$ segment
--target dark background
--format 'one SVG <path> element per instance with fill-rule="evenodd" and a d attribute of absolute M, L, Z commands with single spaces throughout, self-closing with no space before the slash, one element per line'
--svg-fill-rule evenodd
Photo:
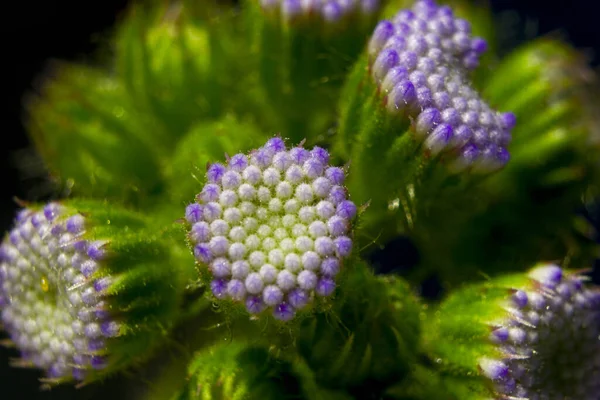
<path fill-rule="evenodd" d="M 16 207 L 13 197 L 32 200 L 43 193 L 38 190 L 42 171 L 28 148 L 28 140 L 23 126 L 22 97 L 30 90 L 35 79 L 43 69 L 49 59 L 76 60 L 89 60 L 126 6 L 127 0 L 107 0 L 100 2 L 47 1 L 33 2 L 12 2 L 3 6 L 0 30 L 3 78 L 0 84 L 0 119 L 2 134 L 0 149 L 0 230 L 4 231 L 10 228 Z M 496 0 L 491 3 L 505 27 L 503 37 L 512 45 L 531 37 L 550 32 L 557 32 L 590 56 L 590 62 L 597 68 L 600 56 L 600 22 L 590 0 L 551 1 L 537 0 Z M 82 399 L 111 397 L 115 400 L 127 397 L 119 380 L 77 390 L 67 387 L 55 389 L 50 392 L 40 392 L 37 380 L 38 372 L 8 368 L 8 359 L 17 355 L 14 351 L 0 347 L 0 398 L 5 400 L 22 399 Z"/>

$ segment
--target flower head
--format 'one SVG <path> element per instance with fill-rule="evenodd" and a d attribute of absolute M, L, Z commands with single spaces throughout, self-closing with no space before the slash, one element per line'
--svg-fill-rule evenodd
<path fill-rule="evenodd" d="M 500 276 L 480 285 L 473 285 L 457 291 L 443 303 L 437 313 L 435 324 L 427 333 L 437 338 L 425 340 L 433 350 L 434 355 L 447 368 L 459 367 L 468 377 L 480 376 L 477 380 L 472 380 L 472 391 L 487 394 L 499 399 L 596 399 L 600 388 L 600 292 L 595 288 L 584 285 L 584 277 L 568 272 L 553 264 L 540 264 L 527 273 Z"/>
<path fill-rule="evenodd" d="M 0 303 L 4 327 L 21 352 L 24 359 L 45 370 L 49 378 L 72 377 L 80 381 L 89 369 L 103 369 L 105 365 L 106 340 L 119 335 L 121 324 L 107 309 L 102 297 L 111 283 L 111 277 L 97 274 L 106 255 L 105 241 L 89 240 L 85 238 L 86 218 L 79 213 L 65 218 L 63 207 L 57 203 L 51 203 L 38 211 L 25 209 L 19 213 L 14 227 L 0 246 Z"/>
<path fill-rule="evenodd" d="M 495 343 L 503 356 L 496 358 L 482 358 L 479 365 L 484 375 L 494 381 L 498 395 L 513 398 L 567 398 L 588 399 L 597 398 L 600 386 L 600 293 L 585 287 L 580 276 L 567 274 L 555 265 L 543 265 L 532 270 L 529 275 L 532 281 L 528 288 L 516 291 L 512 296 L 506 318 L 491 334 L 490 339 Z"/>
<path fill-rule="evenodd" d="M 452 168 L 459 170 L 471 167 L 474 171 L 489 172 L 503 167 L 510 158 L 506 148 L 511 138 L 511 130 L 516 123 L 513 113 L 500 113 L 492 109 L 469 84 L 467 77 L 469 71 L 477 66 L 480 55 L 487 49 L 486 40 L 471 36 L 469 22 L 455 17 L 452 10 L 446 6 L 437 6 L 433 0 L 421 0 L 416 2 L 411 10 L 401 10 L 391 21 L 383 20 L 376 27 L 369 43 L 368 50 L 371 60 L 372 77 L 386 97 L 386 108 L 391 113 L 405 112 L 415 120 L 414 131 L 415 137 L 423 141 L 427 151 L 434 155 L 447 151 L 452 151 Z"/>
<path fill-rule="evenodd" d="M 145 222 L 136 214 L 99 203 L 52 202 L 42 208 L 32 207 L 21 210 L 17 215 L 13 229 L 8 233 L 0 246 L 0 307 L 3 326 L 20 352 L 25 365 L 43 369 L 51 382 L 76 381 L 91 381 L 141 357 L 146 354 L 161 330 L 168 326 L 177 305 L 181 280 L 177 271 L 169 267 L 168 254 L 144 228 Z"/>
<path fill-rule="evenodd" d="M 355 13 L 374 14 L 380 7 L 380 0 L 276 0 L 261 0 L 261 7 L 268 12 L 279 11 L 284 19 L 291 20 L 303 17 L 306 18 L 318 18 L 330 23 L 335 23 L 347 16 Z"/>
<path fill-rule="evenodd" d="M 231 157 L 226 165 L 216 163 L 209 166 L 207 173 L 207 183 L 197 197 L 197 201 L 186 208 L 186 218 L 190 225 L 189 235 L 197 261 L 208 269 L 212 278 L 211 291 L 218 298 L 227 298 L 244 303 L 250 313 L 256 314 L 269 307 L 277 319 L 286 320 L 293 318 L 296 309 L 302 309 L 315 295 L 330 296 L 335 288 L 335 277 L 341 268 L 342 260 L 351 253 L 350 227 L 357 210 L 354 204 L 348 200 L 343 184 L 345 176 L 343 169 L 328 165 L 329 153 L 318 146 L 309 151 L 300 146 L 287 150 L 283 140 L 273 137 L 262 147 L 248 155 L 238 154 Z"/>

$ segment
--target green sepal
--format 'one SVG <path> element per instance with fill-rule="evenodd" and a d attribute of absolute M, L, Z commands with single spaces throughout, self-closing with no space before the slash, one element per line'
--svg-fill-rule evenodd
<path fill-rule="evenodd" d="M 206 169 L 209 164 L 216 161 L 225 162 L 226 155 L 230 157 L 238 153 L 246 153 L 254 148 L 258 148 L 271 134 L 263 133 L 251 123 L 241 121 L 229 115 L 217 121 L 197 124 L 178 142 L 170 162 L 165 166 L 167 207 L 178 214 L 171 216 L 174 218 L 181 217 L 185 208 L 202 189 L 205 182 Z"/>
<path fill-rule="evenodd" d="M 152 142 L 149 125 L 143 116 L 135 112 L 126 95 L 125 90 L 114 77 L 98 68 L 80 65 L 57 63 L 44 78 L 38 94 L 32 95 L 26 105 L 28 116 L 27 124 L 28 132 L 37 150 L 60 185 L 81 196 L 108 197 L 139 205 L 150 195 L 160 190 L 162 185 L 159 169 L 160 149 Z"/>
<path fill-rule="evenodd" d="M 168 334 L 183 314 L 183 301 L 186 288 L 194 275 L 193 257 L 187 252 L 183 252 L 184 244 L 176 242 L 170 230 L 158 225 L 148 216 L 116 206 L 106 201 L 74 199 L 62 201 L 65 218 L 80 213 L 85 219 L 85 231 L 79 239 L 104 242 L 105 257 L 99 262 L 100 267 L 89 279 L 110 277 L 111 284 L 102 295 L 106 310 L 111 314 L 111 320 L 119 323 L 119 335 L 107 340 L 106 355 L 108 359 L 107 367 L 98 371 L 91 371 L 84 382 L 88 383 L 144 361 L 162 344 L 166 343 Z"/>
<path fill-rule="evenodd" d="M 303 320 L 296 334 L 296 345 L 299 353 L 314 372 L 318 384 L 327 388 L 340 390 L 359 391 L 368 381 L 378 388 L 397 380 L 403 379 L 409 372 L 418 351 L 420 339 L 420 306 L 406 283 L 396 278 L 376 278 L 363 262 L 358 261 L 339 285 L 338 293 L 330 308 Z"/>

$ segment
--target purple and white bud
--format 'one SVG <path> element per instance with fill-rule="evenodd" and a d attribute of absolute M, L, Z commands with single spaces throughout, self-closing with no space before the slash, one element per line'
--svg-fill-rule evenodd
<path fill-rule="evenodd" d="M 530 284 L 515 291 L 506 302 L 504 320 L 490 333 L 490 340 L 503 357 L 481 359 L 478 364 L 483 375 L 493 381 L 497 398 L 562 398 L 596 399 L 600 390 L 600 309 L 598 305 L 599 289 L 583 285 L 584 278 L 575 274 L 566 273 L 557 265 L 548 264 L 538 266 L 528 273 Z"/>
<path fill-rule="evenodd" d="M 105 241 L 89 241 L 85 239 L 86 219 L 82 214 L 66 215 L 66 208 L 56 203 L 49 203 L 40 211 L 25 209 L 18 214 L 13 228 L 0 245 L 0 307 L 4 328 L 15 341 L 23 359 L 44 370 L 49 378 L 83 380 L 89 370 L 103 368 L 107 364 L 94 361 L 88 354 L 108 351 L 104 338 L 110 338 L 120 335 L 120 325 L 104 308 L 103 300 L 113 281 L 111 276 L 98 276 L 108 252 L 109 244 Z M 185 215 L 188 220 L 197 220 L 197 208 L 188 208 Z M 27 338 L 26 342 L 16 338 Z"/>
<path fill-rule="evenodd" d="M 424 143 L 424 147 L 432 156 L 445 152 L 451 170 L 458 171 L 466 169 L 481 173 L 489 173 L 502 168 L 509 160 L 510 156 L 506 149 L 516 122 L 513 113 L 502 113 L 492 110 L 489 106 L 471 86 L 468 80 L 468 72 L 477 66 L 480 55 L 486 51 L 488 45 L 484 39 L 471 36 L 469 23 L 454 16 L 452 10 L 445 6 L 437 6 L 434 1 L 422 0 L 416 2 L 411 10 L 403 10 L 390 20 L 382 20 L 374 30 L 368 48 L 371 64 L 371 73 L 382 94 L 386 96 L 386 107 L 391 114 L 404 113 L 414 121 L 414 133 L 417 140 Z M 441 123 L 445 123 L 445 128 L 436 128 Z"/>

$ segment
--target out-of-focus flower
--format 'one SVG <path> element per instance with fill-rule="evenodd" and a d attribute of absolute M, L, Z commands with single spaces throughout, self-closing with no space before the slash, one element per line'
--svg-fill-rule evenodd
<path fill-rule="evenodd" d="M 251 48 L 257 50 L 251 61 L 257 63 L 259 90 L 250 103 L 260 103 L 262 119 L 269 119 L 264 128 L 282 130 L 294 143 L 306 138 L 309 143 L 322 139 L 322 135 L 331 127 L 340 90 L 352 62 L 356 59 L 367 42 L 369 34 L 377 20 L 383 0 L 334 0 L 330 1 L 314 0 L 249 0 L 245 6 L 249 29 L 253 33 Z"/>
<path fill-rule="evenodd" d="M 136 214 L 99 203 L 73 201 L 61 203 L 53 202 L 41 207 L 26 207 L 18 213 L 13 227 L 0 246 L 0 304 L 3 326 L 20 352 L 22 359 L 19 364 L 43 369 L 51 383 L 71 380 L 88 381 L 141 359 L 173 321 L 183 289 L 183 276 L 171 265 L 168 251 L 161 246 L 147 229 L 145 220 Z"/>
<path fill-rule="evenodd" d="M 489 395 L 495 398 L 526 399 L 563 398 L 594 399 L 598 397 L 600 369 L 600 322 L 600 294 L 596 288 L 586 287 L 583 276 L 567 272 L 553 264 L 540 264 L 525 274 L 504 276 L 482 285 L 468 287 L 453 294 L 436 311 L 427 339 L 433 358 L 439 360 L 439 367 L 442 371 L 454 369 L 461 376 L 480 377 L 478 381 L 470 382 L 475 390 L 489 389 Z"/>
<path fill-rule="evenodd" d="M 248 155 L 237 154 L 228 159 L 227 165 L 215 163 L 207 167 L 207 183 L 197 197 L 197 202 L 187 206 L 185 217 L 189 224 L 189 237 L 195 256 L 203 271 L 209 273 L 213 295 L 220 299 L 228 298 L 245 304 L 247 310 L 254 315 L 269 307 L 277 319 L 288 320 L 294 316 L 296 310 L 304 307 L 313 300 L 314 295 L 323 297 L 330 296 L 335 290 L 335 278 L 352 249 L 351 226 L 357 211 L 356 206 L 348 198 L 344 187 L 345 171 L 341 168 L 329 166 L 329 154 L 324 148 L 316 147 L 309 151 L 300 146 L 287 150 L 282 138 L 272 138 L 262 147 Z"/>
<path fill-rule="evenodd" d="M 334 23 L 346 18 L 350 18 L 356 14 L 372 14 L 378 11 L 381 1 L 377 0 L 310 0 L 306 1 L 300 0 L 260 0 L 261 6 L 265 12 L 272 13 L 279 12 L 283 20 L 291 20 L 303 18 L 310 19 L 321 19 L 329 23 Z"/>

